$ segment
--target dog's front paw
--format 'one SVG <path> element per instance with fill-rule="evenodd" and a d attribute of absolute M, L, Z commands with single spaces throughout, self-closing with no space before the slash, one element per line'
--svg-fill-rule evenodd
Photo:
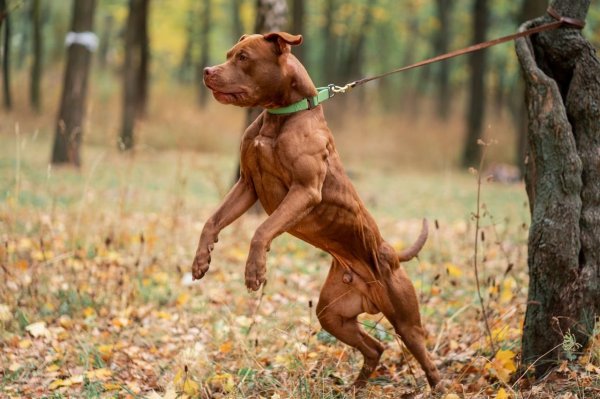
<path fill-rule="evenodd" d="M 260 289 L 261 285 L 266 284 L 266 256 L 263 254 L 262 256 L 250 257 L 247 262 L 245 272 L 245 282 L 246 286 L 249 290 L 256 291 Z"/>
<path fill-rule="evenodd" d="M 210 252 L 207 248 L 207 250 L 198 251 L 194 259 L 192 267 L 192 275 L 194 280 L 201 279 L 206 273 L 208 271 L 211 260 Z"/>

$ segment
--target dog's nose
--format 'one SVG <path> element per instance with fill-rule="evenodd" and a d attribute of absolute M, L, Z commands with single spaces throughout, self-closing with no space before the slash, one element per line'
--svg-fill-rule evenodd
<path fill-rule="evenodd" d="M 214 71 L 215 70 L 211 67 L 205 67 L 203 71 L 204 72 L 204 76 L 208 76 L 212 74 Z"/>

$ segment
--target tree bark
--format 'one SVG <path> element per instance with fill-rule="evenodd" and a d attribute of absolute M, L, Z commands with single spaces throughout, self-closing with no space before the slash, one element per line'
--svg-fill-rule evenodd
<path fill-rule="evenodd" d="M 91 61 L 91 49 L 79 43 L 72 43 L 67 50 L 67 63 L 64 76 L 64 83 L 59 114 L 57 121 L 52 156 L 52 164 L 59 164 L 68 163 L 79 167 L 81 163 L 80 154 L 80 146 L 83 133 L 83 123 L 85 112 L 89 72 Z M 77 33 L 92 31 L 94 14 L 96 7 L 96 0 L 74 0 L 71 27 L 71 31 Z"/>
<path fill-rule="evenodd" d="M 123 116 L 119 147 L 122 150 L 131 150 L 134 146 L 134 133 L 136 120 L 140 117 L 144 107 L 146 90 L 143 86 L 147 85 L 148 49 L 147 28 L 148 4 L 149 0 L 130 0 L 128 17 L 125 35 L 125 57 L 123 69 Z"/>
<path fill-rule="evenodd" d="M 485 113 L 486 98 L 485 75 L 487 52 L 483 50 L 471 54 L 469 59 L 471 79 L 469 102 L 466 118 L 467 118 L 467 134 L 464 145 L 464 149 L 462 159 L 462 165 L 465 167 L 475 166 L 479 161 L 481 154 L 481 148 L 477 142 L 482 136 Z M 473 43 L 485 42 L 489 16 L 488 13 L 487 0 L 474 0 L 474 7 L 473 11 L 474 19 L 474 27 Z"/>
<path fill-rule="evenodd" d="M 32 29 L 32 56 L 33 54 L 31 69 L 30 92 L 30 102 L 32 107 L 37 113 L 41 113 L 41 93 L 40 86 L 42 70 L 42 50 L 43 46 L 41 33 L 42 29 L 42 23 L 40 6 L 41 0 L 33 0 L 32 3 L 31 13 Z"/>
<path fill-rule="evenodd" d="M 137 116 L 140 118 L 144 118 L 147 113 L 148 94 L 149 86 L 150 45 L 148 28 L 149 10 L 150 0 L 143 0 L 140 11 L 141 15 L 139 23 L 140 25 L 140 68 L 137 78 L 138 78 L 137 91 Z"/>
<path fill-rule="evenodd" d="M 511 111 L 516 129 L 517 134 L 516 147 L 516 163 L 520 170 L 522 177 L 525 173 L 525 160 L 527 152 L 527 131 L 528 127 L 527 108 L 524 101 L 511 101 L 509 107 Z M 523 0 L 522 6 L 518 23 L 520 24 L 535 18 L 543 14 L 547 8 L 548 0 Z M 512 99 L 522 97 L 525 90 L 524 83 L 520 80 L 515 89 L 517 97 L 511 95 Z"/>
<path fill-rule="evenodd" d="M 2 62 L 3 78 L 3 96 L 4 108 L 9 111 L 12 107 L 11 81 L 10 60 L 10 53 L 11 48 L 10 44 L 11 38 L 11 17 L 8 11 L 7 2 L 6 0 L 0 0 L 0 13 L 3 17 L 4 32 L 3 43 L 3 58 Z"/>
<path fill-rule="evenodd" d="M 535 371 L 539 377 L 567 355 L 561 345 L 566 334 L 571 333 L 583 348 L 591 336 L 600 307 L 600 109 L 600 63 L 595 50 L 578 29 L 563 28 L 516 41 L 516 50 L 524 72 L 529 123 L 528 136 L 529 151 L 526 173 L 526 185 L 532 217 L 529 238 L 528 262 L 530 279 L 522 346 L 524 365 L 536 363 Z M 591 0 L 553 0 L 550 5 L 562 16 L 585 20 Z M 522 29 L 553 21 L 551 17 L 545 16 L 522 25 Z"/>

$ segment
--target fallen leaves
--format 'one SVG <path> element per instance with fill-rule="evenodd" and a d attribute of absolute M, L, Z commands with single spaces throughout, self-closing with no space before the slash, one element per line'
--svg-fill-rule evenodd
<path fill-rule="evenodd" d="M 170 214 L 127 213 L 118 222 L 112 213 L 82 214 L 95 228 L 74 238 L 70 234 L 71 213 L 56 211 L 42 229 L 43 240 L 19 236 L 0 236 L 6 240 L 0 256 L 11 272 L 0 298 L 0 354 L 7 367 L 1 371 L 7 397 L 98 397 L 143 397 L 166 399 L 204 397 L 343 397 L 342 388 L 352 382 L 362 362 L 360 355 L 320 329 L 314 309 L 331 260 L 327 256 L 296 239 L 284 236 L 273 243 L 268 262 L 269 281 L 259 306 L 259 294 L 246 293 L 243 269 L 251 236 L 262 218 L 252 217 L 224 232 L 214 252 L 210 271 L 202 281 L 193 281 L 189 272 L 190 259 L 201 223 L 191 217 L 180 220 L 175 231 Z M 475 302 L 470 263 L 471 225 L 464 221 L 441 221 L 439 229 L 433 230 L 422 261 L 404 266 L 416 285 L 434 359 L 455 390 L 442 397 L 447 399 L 487 397 L 499 399 L 514 398 L 510 381 L 515 375 L 525 298 L 524 241 L 514 230 L 506 233 L 507 260 L 498 248 L 487 248 L 482 282 L 489 307 L 493 339 L 503 350 L 490 360 L 489 347 Z M 371 397 L 393 398 L 406 393 L 418 397 L 427 391 L 423 373 L 395 338 L 392 327 L 384 319 L 369 316 L 360 318 L 364 328 L 386 347 L 383 364 L 374 373 Z M 590 355 L 583 364 L 568 363 L 556 379 L 567 382 L 575 376 L 581 385 L 590 390 L 599 375 L 598 355 Z M 382 230 L 399 248 L 419 234 L 420 221 L 404 222 L 383 218 Z M 510 274 L 504 275 L 508 261 L 516 265 Z"/>

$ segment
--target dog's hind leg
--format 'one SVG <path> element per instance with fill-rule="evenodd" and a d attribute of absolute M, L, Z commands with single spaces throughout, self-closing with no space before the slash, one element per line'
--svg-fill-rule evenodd
<path fill-rule="evenodd" d="M 406 346 L 420 364 L 426 375 L 429 385 L 434 389 L 440 381 L 440 375 L 436 367 L 430 357 L 425 345 L 426 333 L 422 326 L 421 321 L 417 297 L 414 287 L 403 269 L 399 268 L 393 274 L 390 278 L 385 280 L 385 284 L 392 307 L 382 307 L 382 311 Z"/>
<path fill-rule="evenodd" d="M 365 304 L 365 299 L 360 292 L 344 281 L 344 268 L 334 259 L 330 272 L 322 289 L 317 307 L 317 315 L 322 327 L 339 340 L 359 350 L 364 358 L 363 365 L 354 383 L 355 388 L 363 388 L 369 377 L 377 366 L 384 349 L 382 345 L 361 328 L 357 320 L 358 315 L 365 312 L 373 313 L 374 309 L 369 308 L 369 304 Z"/>

